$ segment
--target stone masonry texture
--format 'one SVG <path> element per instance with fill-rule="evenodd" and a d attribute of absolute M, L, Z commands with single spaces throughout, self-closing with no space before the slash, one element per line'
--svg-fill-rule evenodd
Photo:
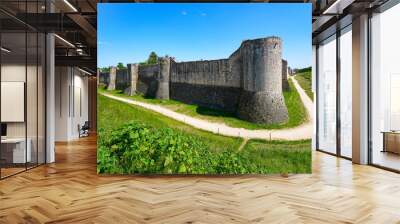
<path fill-rule="evenodd" d="M 139 65 L 135 63 L 136 64 L 127 64 L 127 71 L 129 78 L 130 84 L 128 87 L 125 91 L 126 94 L 132 96 L 136 94 L 137 90 L 137 85 L 139 73 Z"/>
<path fill-rule="evenodd" d="M 282 91 L 287 84 L 287 61 L 282 60 L 282 40 L 278 37 L 269 37 L 243 41 L 240 47 L 226 59 L 183 62 L 176 62 L 170 57 L 159 58 L 158 63 L 154 65 L 129 64 L 125 75 L 119 74 L 118 87 L 116 87 L 116 74 L 115 67 L 110 69 L 108 89 L 122 88 L 129 95 L 140 93 L 146 96 L 161 99 L 174 99 L 185 103 L 199 105 L 199 111 L 203 108 L 211 108 L 236 114 L 240 118 L 255 123 L 266 124 L 283 123 L 289 118 Z M 125 81 L 126 85 L 120 84 Z"/>
<path fill-rule="evenodd" d="M 115 90 L 116 86 L 116 67 L 112 67 L 110 68 L 109 79 L 108 88 L 106 89 L 111 90 Z"/>
<path fill-rule="evenodd" d="M 171 62 L 171 58 L 167 57 L 166 57 L 159 59 L 159 66 L 160 66 L 158 75 L 156 79 L 157 79 L 157 83 L 156 98 L 159 99 L 170 99 L 170 74 Z"/>
<path fill-rule="evenodd" d="M 242 119 L 257 123 L 266 123 L 264 124 L 281 123 L 287 121 L 288 115 L 282 92 L 282 60 L 281 56 L 282 52 L 282 42 L 280 38 L 276 37 L 275 37 L 244 41 L 240 48 L 242 57 L 243 81 L 243 92 L 239 102 L 238 115 Z"/>
<path fill-rule="evenodd" d="M 288 75 L 288 64 L 286 60 L 282 60 L 282 87 L 283 91 L 285 91 L 289 90 Z"/>

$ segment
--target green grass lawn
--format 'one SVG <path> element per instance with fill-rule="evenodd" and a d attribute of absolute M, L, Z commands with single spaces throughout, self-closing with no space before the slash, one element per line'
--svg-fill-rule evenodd
<path fill-rule="evenodd" d="M 103 128 L 106 131 L 110 131 L 123 125 L 130 121 L 137 121 L 151 126 L 156 128 L 167 127 L 176 129 L 199 137 L 209 142 L 210 148 L 217 151 L 225 149 L 235 149 L 239 147 L 243 140 L 238 138 L 234 138 L 216 135 L 212 133 L 193 128 L 190 126 L 160 114 L 143 108 L 113 100 L 101 95 L 98 95 L 97 112 L 98 110 L 98 122 L 99 128 Z"/>
<path fill-rule="evenodd" d="M 311 99 L 312 100 L 314 100 L 314 98 L 312 90 L 312 83 L 311 70 L 307 71 L 305 71 L 301 73 L 296 74 L 295 77 L 295 78 L 298 82 L 300 86 L 304 89 L 306 93 Z"/>
<path fill-rule="evenodd" d="M 143 97 L 142 95 L 128 96 L 119 90 L 109 91 L 99 88 L 99 92 L 110 93 L 117 96 L 133 99 L 139 101 L 161 105 L 174 111 L 194 117 L 215 122 L 224 123 L 229 126 L 234 127 L 250 129 L 278 129 L 294 127 L 300 125 L 308 119 L 306 110 L 291 80 L 289 80 L 290 89 L 283 92 L 286 105 L 288 109 L 289 118 L 286 123 L 278 124 L 272 124 L 268 125 L 264 124 L 257 124 L 245 121 L 238 118 L 234 114 L 193 105 L 183 103 L 173 100 L 169 100 L 151 99 Z"/>
<path fill-rule="evenodd" d="M 109 167 L 117 166 L 120 162 L 114 157 L 110 156 L 114 148 L 109 148 L 102 146 L 102 142 L 118 129 L 130 122 L 135 122 L 146 125 L 150 128 L 149 135 L 159 129 L 171 128 L 173 133 L 180 133 L 190 139 L 193 138 L 193 144 L 205 146 L 207 150 L 215 155 L 217 159 L 210 162 L 218 167 L 222 173 L 239 173 L 246 172 L 267 174 L 268 173 L 307 173 L 311 172 L 311 144 L 310 140 L 298 141 L 273 141 L 249 140 L 245 146 L 238 152 L 238 148 L 244 140 L 240 138 L 227 137 L 196 129 L 183 123 L 174 120 L 157 113 L 132 105 L 113 100 L 98 94 L 98 125 L 99 129 L 98 162 L 98 168 Z M 114 173 L 129 173 L 129 171 L 123 171 L 119 168 L 114 169 Z M 183 148 L 183 153 L 185 146 L 180 146 L 176 148 Z M 143 143 L 139 142 L 134 144 L 140 145 Z M 159 139 L 160 143 L 165 140 Z M 146 169 L 144 173 L 150 172 Z M 147 161 L 142 162 L 148 165 Z M 231 166 L 234 171 L 230 170 Z M 180 154 L 176 154 L 179 158 Z M 209 158 L 202 158 L 206 160 Z M 184 171 L 187 172 L 185 167 Z"/>
<path fill-rule="evenodd" d="M 285 167 L 285 169 L 290 171 L 295 170 L 300 173 L 311 173 L 311 140 L 289 141 L 275 141 L 253 140 L 249 140 L 245 146 L 242 150 L 244 153 L 248 153 L 250 159 L 253 164 L 258 164 L 260 170 L 267 169 L 266 172 L 269 173 L 278 173 L 282 172 L 282 167 Z"/>

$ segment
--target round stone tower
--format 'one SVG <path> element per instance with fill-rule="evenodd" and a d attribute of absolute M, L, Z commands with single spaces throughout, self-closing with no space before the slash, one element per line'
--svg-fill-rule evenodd
<path fill-rule="evenodd" d="M 139 64 L 135 63 L 136 64 L 127 64 L 128 78 L 128 80 L 130 80 L 129 86 L 125 91 L 126 94 L 131 96 L 135 95 L 137 91 L 137 87 L 139 72 Z"/>
<path fill-rule="evenodd" d="M 160 66 L 158 75 L 157 80 L 158 88 L 157 86 L 156 97 L 158 99 L 169 99 L 169 88 L 170 74 L 171 58 L 169 57 L 163 57 L 159 59 L 159 66 Z"/>
<path fill-rule="evenodd" d="M 261 124 L 273 124 L 286 122 L 288 118 L 288 114 L 284 99 L 282 92 L 282 40 L 278 37 L 270 37 L 252 40 L 247 40 L 243 42 L 240 49 L 242 61 L 242 93 L 239 101 L 238 116 L 242 119 Z"/>
<path fill-rule="evenodd" d="M 115 90 L 116 88 L 116 77 L 117 71 L 116 67 L 112 66 L 110 69 L 109 76 L 109 81 L 108 88 L 106 89 L 111 90 Z"/>

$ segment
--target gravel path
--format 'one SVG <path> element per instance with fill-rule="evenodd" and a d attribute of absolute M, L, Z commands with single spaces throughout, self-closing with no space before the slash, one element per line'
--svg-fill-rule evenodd
<path fill-rule="evenodd" d="M 157 112 L 166 116 L 182 122 L 199 129 L 222 135 L 236 137 L 241 137 L 251 139 L 282 140 L 292 140 L 311 139 L 313 128 L 313 103 L 311 100 L 293 77 L 290 77 L 295 87 L 296 88 L 305 107 L 309 118 L 308 121 L 298 126 L 292 128 L 276 129 L 266 130 L 268 129 L 253 130 L 231 127 L 221 123 L 216 123 L 175 112 L 171 110 L 161 106 L 115 96 L 101 92 L 101 94 L 112 99 L 138 106 Z"/>

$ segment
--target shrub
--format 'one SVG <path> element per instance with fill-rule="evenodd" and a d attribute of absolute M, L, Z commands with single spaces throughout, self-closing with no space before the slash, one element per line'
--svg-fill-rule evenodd
<path fill-rule="evenodd" d="M 161 128 L 157 129 L 135 122 L 131 122 L 107 133 L 102 129 L 99 130 L 98 167 L 98 173 L 119 173 L 128 174 L 141 173 L 145 174 L 149 173 L 170 174 L 236 174 L 251 173 L 253 169 L 247 158 L 237 152 L 227 150 L 219 153 L 211 152 L 207 143 L 196 137 L 171 128 Z"/>

